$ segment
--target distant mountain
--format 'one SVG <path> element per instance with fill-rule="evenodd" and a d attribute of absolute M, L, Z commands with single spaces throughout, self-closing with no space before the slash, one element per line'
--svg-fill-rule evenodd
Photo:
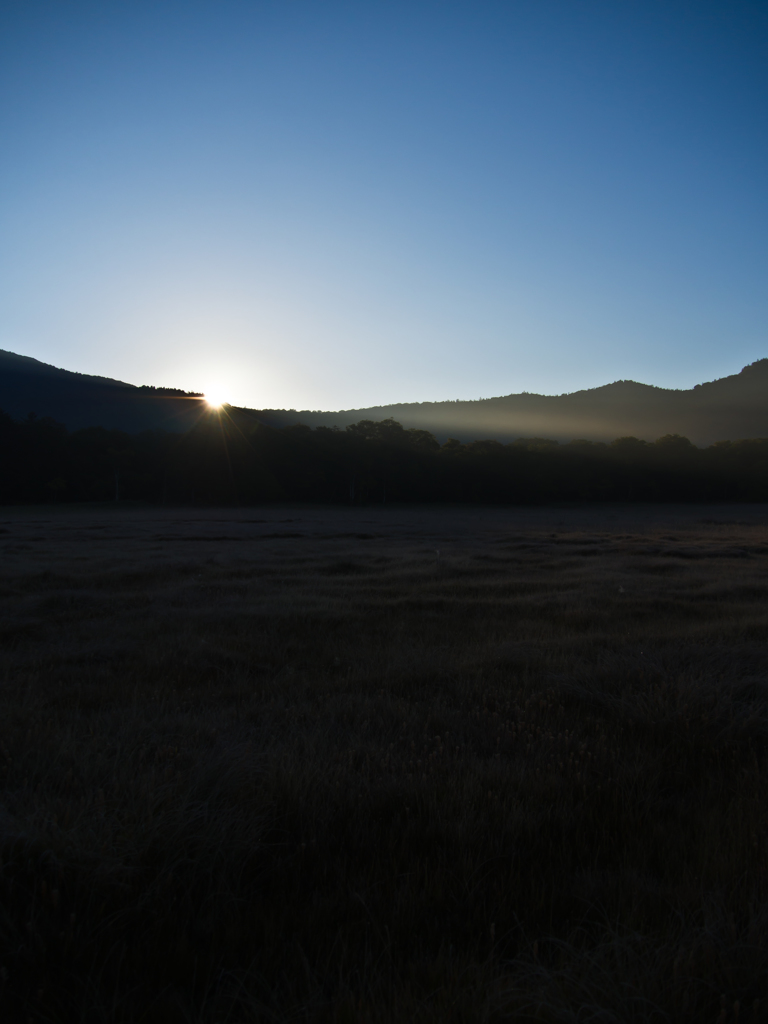
<path fill-rule="evenodd" d="M 364 419 L 379 420 L 391 417 L 409 428 L 427 429 L 443 441 L 450 436 L 462 441 L 494 438 L 504 443 L 521 437 L 541 437 L 564 441 L 579 439 L 607 441 L 626 435 L 652 441 L 666 434 L 682 434 L 701 447 L 720 440 L 768 436 L 768 359 L 761 359 L 742 369 L 740 373 L 696 386 L 689 390 L 672 390 L 624 380 L 592 389 L 556 396 L 523 393 L 481 400 L 399 404 L 331 413 L 289 410 L 260 410 L 258 416 L 264 422 L 277 427 L 296 423 L 342 427 Z"/>
<path fill-rule="evenodd" d="M 541 437 L 564 441 L 579 439 L 607 441 L 626 435 L 653 441 L 664 434 L 682 434 L 701 447 L 718 441 L 768 436 L 768 359 L 761 359 L 736 374 L 686 390 L 664 389 L 627 380 L 595 388 L 554 397 L 525 393 L 481 400 L 402 404 L 329 412 L 285 410 L 246 410 L 248 414 L 271 426 L 280 427 L 301 423 L 310 426 L 344 427 L 364 419 L 377 420 L 393 418 L 405 426 L 429 430 L 442 441 L 452 436 L 462 441 L 493 438 L 505 442 L 522 437 Z M 154 428 L 180 432 L 187 430 L 198 420 L 203 409 L 202 396 L 168 388 L 137 387 L 120 381 L 66 371 L 31 358 L 0 350 L 0 408 L 18 420 L 32 414 L 51 417 L 73 429 L 96 425 L 133 432 Z"/>
<path fill-rule="evenodd" d="M 99 426 L 131 432 L 153 429 L 182 432 L 190 428 L 200 416 L 203 404 L 202 396 L 170 388 L 137 387 L 120 381 L 63 370 L 31 358 L 0 350 L 0 409 L 17 419 L 25 418 L 31 413 L 39 417 L 51 417 L 72 430 L 94 426 Z"/>

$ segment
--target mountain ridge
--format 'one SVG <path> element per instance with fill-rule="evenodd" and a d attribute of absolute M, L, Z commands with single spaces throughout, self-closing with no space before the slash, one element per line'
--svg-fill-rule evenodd
<path fill-rule="evenodd" d="M 408 428 L 427 429 L 442 441 L 451 436 L 463 441 L 486 439 L 509 441 L 522 437 L 547 437 L 561 441 L 580 439 L 605 442 L 624 435 L 653 440 L 665 434 L 680 433 L 699 445 L 748 437 L 768 437 L 768 357 L 745 366 L 740 372 L 696 385 L 690 389 L 668 389 L 627 379 L 553 396 L 522 392 L 483 399 L 391 404 L 334 411 L 270 409 L 245 409 L 241 411 L 272 427 L 302 425 L 343 428 L 362 419 L 396 419 Z M 201 417 L 203 395 L 178 389 L 131 385 L 122 381 L 65 370 L 26 356 L 0 350 L 0 409 L 17 419 L 30 415 L 51 416 L 71 429 L 98 426 L 135 432 L 148 429 L 187 430 Z"/>
<path fill-rule="evenodd" d="M 53 418 L 73 430 L 96 426 L 133 432 L 156 428 L 182 433 L 191 428 L 199 417 L 203 400 L 202 395 L 176 389 L 134 385 L 115 379 L 85 374 L 53 366 L 31 357 L 0 349 L 0 409 L 15 419 L 23 419 L 30 415 Z"/>
<path fill-rule="evenodd" d="M 260 418 L 274 427 L 301 422 L 311 426 L 345 426 L 362 418 L 376 419 L 395 418 L 405 426 L 427 429 L 440 438 L 452 435 L 463 441 L 490 438 L 507 441 L 526 436 L 543 436 L 563 441 L 582 439 L 605 442 L 620 436 L 636 436 L 650 441 L 668 433 L 684 434 L 697 444 L 709 444 L 721 440 L 768 435 L 768 359 L 761 359 L 730 375 L 686 389 L 668 389 L 624 379 L 593 388 L 556 395 L 541 395 L 525 392 L 478 400 L 417 403 L 401 403 L 327 413 L 304 410 L 260 410 Z"/>

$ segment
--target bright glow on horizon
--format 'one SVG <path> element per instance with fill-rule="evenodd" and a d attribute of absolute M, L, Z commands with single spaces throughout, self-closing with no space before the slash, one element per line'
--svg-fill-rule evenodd
<path fill-rule="evenodd" d="M 214 391 L 210 393 L 206 392 L 205 395 L 205 401 L 209 408 L 213 410 L 220 410 L 226 403 L 226 401 L 218 392 Z"/>

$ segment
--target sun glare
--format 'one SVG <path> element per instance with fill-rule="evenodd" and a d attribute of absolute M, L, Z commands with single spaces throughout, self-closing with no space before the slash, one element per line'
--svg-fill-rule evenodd
<path fill-rule="evenodd" d="M 210 409 L 215 410 L 221 409 L 225 402 L 225 401 L 220 395 L 215 392 L 211 393 L 206 393 L 204 397 L 206 403 Z"/>

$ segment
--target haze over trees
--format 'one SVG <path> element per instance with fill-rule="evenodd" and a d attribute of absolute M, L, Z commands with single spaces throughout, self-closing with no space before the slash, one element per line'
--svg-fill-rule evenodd
<path fill-rule="evenodd" d="M 300 422 L 310 425 L 344 426 L 362 419 L 397 418 L 404 426 L 427 429 L 443 440 L 452 435 L 464 441 L 492 438 L 507 442 L 522 437 L 548 437 L 562 442 L 580 439 L 608 442 L 623 436 L 635 436 L 651 442 L 664 434 L 681 434 L 697 445 L 709 445 L 723 439 L 768 436 L 768 359 L 760 359 L 735 374 L 685 390 L 666 389 L 627 380 L 569 394 L 550 396 L 525 393 L 472 401 L 396 404 L 372 408 L 329 412 L 261 410 L 260 420 L 275 427 Z"/>

